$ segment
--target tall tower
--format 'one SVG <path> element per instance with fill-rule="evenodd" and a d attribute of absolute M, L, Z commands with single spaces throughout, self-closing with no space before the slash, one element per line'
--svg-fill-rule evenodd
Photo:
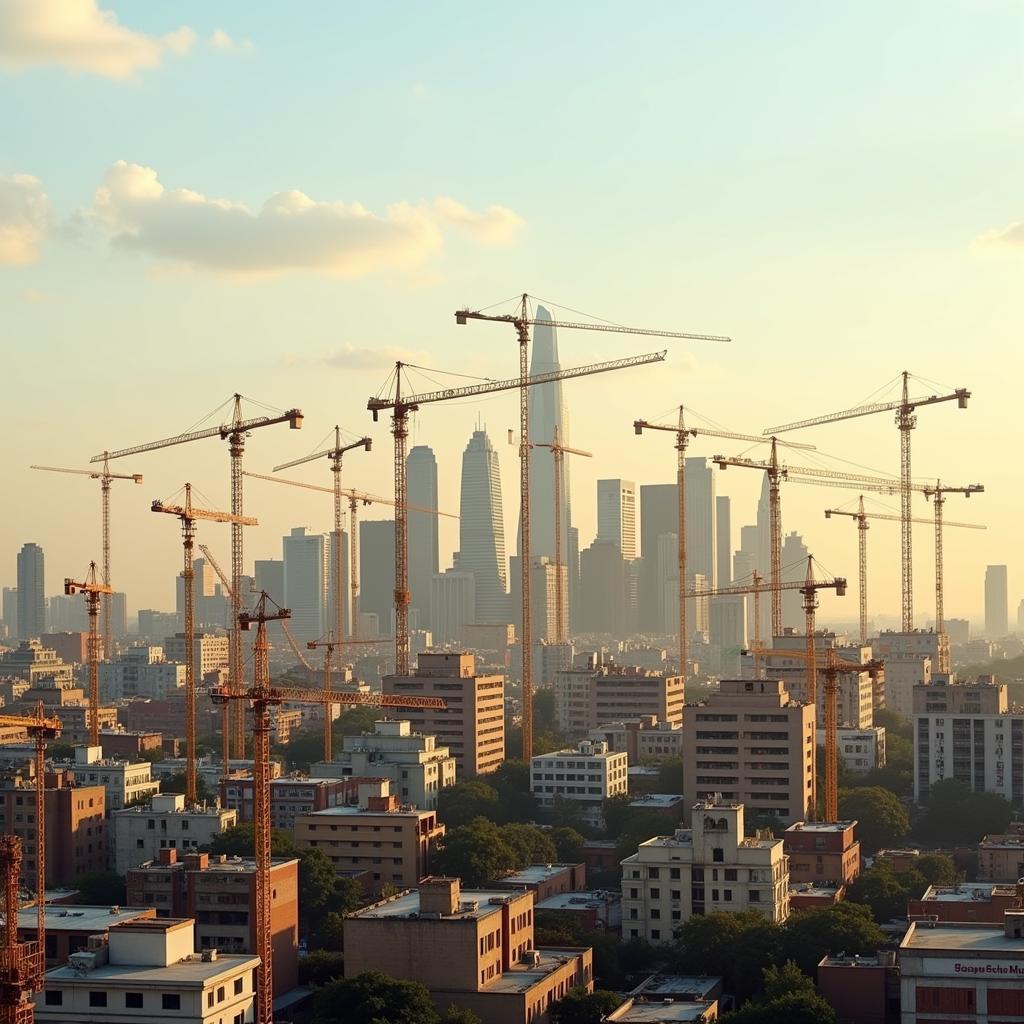
<path fill-rule="evenodd" d="M 687 574 L 702 574 L 712 587 L 716 584 L 717 547 L 716 543 L 717 523 L 714 470 L 709 460 L 702 457 L 686 458 L 685 470 L 686 484 L 686 516 Z"/>
<path fill-rule="evenodd" d="M 636 558 L 637 517 L 636 512 L 636 488 L 634 482 L 620 479 L 597 480 L 597 542 L 602 543 L 611 543 L 617 546 L 622 557 L 628 561 Z"/>
<path fill-rule="evenodd" d="M 483 623 L 508 622 L 509 610 L 507 591 L 507 569 L 500 475 L 497 454 L 485 430 L 479 429 L 474 431 L 463 455 L 461 483 L 460 518 L 460 546 L 457 554 L 456 569 L 474 575 L 476 620 Z"/>
<path fill-rule="evenodd" d="M 715 499 L 716 531 L 716 586 L 727 586 L 732 580 L 732 545 L 731 522 L 731 499 L 727 496 L 718 495 Z"/>
<path fill-rule="evenodd" d="M 1006 565 L 988 565 L 985 571 L 985 632 L 988 639 L 1001 639 L 1009 634 L 1008 617 L 1008 582 Z M 21 584 L 19 578 L 19 593 Z"/>
<path fill-rule="evenodd" d="M 438 520 L 436 516 L 423 512 L 409 511 L 408 516 L 408 565 L 411 607 L 418 615 L 418 623 L 421 628 L 431 628 L 433 624 L 431 608 L 432 580 L 439 570 Z M 408 499 L 409 504 L 434 509 L 438 508 L 438 489 L 437 464 L 433 450 L 429 446 L 417 445 L 409 451 L 406 464 Z"/>
<path fill-rule="evenodd" d="M 781 554 L 782 572 L 783 582 L 791 583 L 804 580 L 809 552 L 801 535 L 794 531 L 784 537 Z M 784 628 L 791 627 L 803 633 L 805 624 L 805 614 L 803 608 L 803 598 L 798 590 L 789 590 L 782 593 L 782 619 Z M 762 607 L 765 602 L 762 597 Z"/>
<path fill-rule="evenodd" d="M 18 629 L 21 639 L 37 638 L 46 632 L 45 610 L 45 562 L 43 548 L 32 542 L 26 542 L 17 556 L 17 583 Z"/>
<path fill-rule="evenodd" d="M 327 546 L 323 534 L 307 534 L 305 527 L 295 527 L 283 540 L 284 582 L 284 604 L 292 611 L 291 630 L 300 643 L 318 639 L 323 635 L 327 621 Z"/>

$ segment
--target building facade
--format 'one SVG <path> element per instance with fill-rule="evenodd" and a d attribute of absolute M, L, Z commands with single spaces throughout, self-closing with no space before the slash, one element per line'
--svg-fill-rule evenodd
<path fill-rule="evenodd" d="M 985 609 L 985 626 L 986 636 L 990 639 L 1002 639 L 1009 634 L 1008 599 L 1008 578 L 1006 565 L 990 565 L 986 567 L 984 590 Z"/>
<path fill-rule="evenodd" d="M 33 542 L 26 542 L 17 554 L 17 620 L 19 636 L 24 639 L 39 638 L 46 630 L 45 561 L 43 549 Z"/>
<path fill-rule="evenodd" d="M 185 686 L 185 665 L 166 660 L 163 648 L 149 645 L 134 645 L 126 649 L 116 660 L 103 661 L 99 666 L 101 694 L 105 700 L 133 699 L 139 697 L 163 699 Z"/>
<path fill-rule="evenodd" d="M 417 508 L 408 510 L 408 533 L 410 608 L 421 628 L 433 628 L 431 583 L 439 568 L 438 516 L 418 509 L 439 509 L 437 463 L 433 450 L 427 445 L 415 445 L 408 452 L 406 463 L 407 490 L 408 502 Z"/>
<path fill-rule="evenodd" d="M 560 799 L 580 807 L 585 821 L 599 827 L 603 822 L 603 803 L 609 798 L 625 794 L 628 790 L 628 755 L 624 752 L 610 752 L 605 742 L 585 740 L 578 742 L 578 747 L 534 756 L 531 760 L 531 790 L 541 807 L 550 808 Z"/>

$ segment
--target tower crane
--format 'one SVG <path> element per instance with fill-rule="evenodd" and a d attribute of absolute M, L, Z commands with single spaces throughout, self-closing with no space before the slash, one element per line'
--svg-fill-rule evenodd
<path fill-rule="evenodd" d="M 831 518 L 835 516 L 848 517 L 856 521 L 858 532 L 859 598 L 860 641 L 861 645 L 867 644 L 867 533 L 870 519 L 901 522 L 901 515 L 865 511 L 862 495 L 857 510 L 847 510 L 836 508 L 825 509 L 825 518 Z M 942 632 L 941 618 L 942 598 L 942 532 L 943 526 L 983 530 L 987 528 L 983 525 L 957 522 L 943 521 L 940 513 L 936 518 L 936 633 Z M 912 517 L 912 523 L 930 523 L 926 518 Z M 961 494 L 965 489 L 957 489 Z M 939 671 L 948 671 L 947 667 Z"/>
<path fill-rule="evenodd" d="M 112 480 L 128 480 L 138 484 L 143 483 L 143 476 L 139 474 L 119 474 L 111 473 L 109 467 L 109 458 L 104 458 L 102 469 L 95 471 L 37 465 L 30 466 L 31 469 L 87 476 L 100 481 L 101 495 L 102 582 L 109 584 L 111 580 L 111 568 L 110 491 Z M 102 610 L 102 625 L 104 658 L 110 659 L 112 650 L 111 609 L 111 594 L 103 595 Z"/>
<path fill-rule="evenodd" d="M 274 467 L 275 472 L 324 458 L 329 459 L 333 483 L 332 491 L 334 499 L 334 620 L 334 636 L 338 638 L 339 645 L 345 633 L 343 609 L 342 559 L 341 542 L 343 513 L 341 479 L 343 457 L 346 452 L 361 448 L 368 452 L 372 449 L 372 440 L 368 435 L 348 444 L 342 444 L 340 427 L 335 425 L 335 443 L 333 447 Z"/>
<path fill-rule="evenodd" d="M 273 1014 L 271 891 L 271 843 L 269 759 L 270 707 L 286 703 L 372 705 L 392 707 L 445 708 L 447 704 L 441 698 L 401 696 L 366 693 L 333 693 L 325 696 L 321 690 L 307 689 L 275 688 L 270 686 L 266 622 L 290 618 L 290 610 L 278 607 L 270 608 L 273 603 L 262 591 L 253 611 L 242 610 L 239 623 L 241 629 L 250 630 L 255 623 L 257 630 L 254 652 L 253 684 L 246 693 L 222 688 L 211 692 L 212 699 L 218 703 L 235 700 L 252 704 L 254 719 L 254 822 L 256 877 L 256 951 L 260 958 L 256 979 L 256 1024 L 272 1024 Z"/>
<path fill-rule="evenodd" d="M 83 581 L 76 581 L 66 577 L 64 584 L 65 595 L 72 595 L 81 591 L 85 597 L 89 626 L 88 650 L 89 664 L 89 746 L 99 746 L 99 648 L 100 644 L 98 626 L 99 604 L 102 595 L 113 593 L 113 589 L 107 582 L 97 582 L 97 567 L 95 562 L 90 562 L 89 569 Z"/>
<path fill-rule="evenodd" d="M 5 1024 L 32 1024 L 35 1018 L 33 996 L 40 988 L 45 972 L 45 948 L 38 941 L 18 943 L 19 888 L 18 884 L 22 858 L 21 838 L 13 833 L 0 836 L 0 869 L 4 877 L 2 910 L 4 919 L 3 950 L 0 959 L 0 1023 Z"/>
<path fill-rule="evenodd" d="M 258 526 L 258 519 L 220 511 L 197 508 L 192 505 L 192 484 L 185 483 L 185 505 L 164 504 L 160 499 L 152 501 L 151 512 L 174 515 L 180 520 L 183 543 L 183 573 L 185 606 L 186 736 L 186 805 L 193 808 L 198 802 L 197 758 L 196 745 L 196 710 L 194 588 L 193 546 L 197 519 L 241 526 Z M 228 714 L 224 714 L 222 741 L 225 777 L 229 774 L 230 762 Z"/>
<path fill-rule="evenodd" d="M 687 616 L 684 595 L 686 587 L 687 553 L 686 528 L 686 493 L 685 470 L 686 451 L 691 437 L 705 436 L 745 441 L 752 443 L 766 443 L 764 438 L 724 431 L 687 427 L 685 421 L 685 408 L 680 404 L 678 412 L 678 421 L 676 425 L 652 423 L 642 419 L 634 420 L 634 433 L 640 435 L 646 430 L 667 431 L 676 435 L 677 467 L 677 501 L 678 567 L 680 671 L 685 679 L 687 673 L 688 655 Z"/>
<path fill-rule="evenodd" d="M 526 347 L 521 352 L 521 374 L 515 378 L 410 395 L 402 393 L 402 373 L 407 364 L 396 363 L 393 395 L 386 397 L 374 397 L 367 402 L 376 422 L 382 410 L 391 409 L 391 429 L 394 439 L 395 517 L 395 549 L 396 675 L 409 674 L 408 581 L 408 537 L 406 459 L 409 414 L 427 404 L 517 389 L 521 391 L 520 454 L 521 476 L 521 496 L 528 511 L 528 462 L 529 443 L 525 391 L 532 386 L 626 368 L 664 360 L 666 352 L 662 351 L 529 376 L 526 372 Z M 532 640 L 530 616 L 530 576 L 529 519 L 521 512 L 521 525 L 525 523 L 520 543 L 523 623 L 520 643 L 522 651 L 522 701 L 523 755 L 526 760 L 532 755 Z M 528 338 L 527 325 L 523 323 L 521 333 Z"/>
<path fill-rule="evenodd" d="M 357 508 L 360 504 L 367 506 L 373 504 L 380 504 L 394 507 L 396 503 L 389 499 L 355 490 L 342 489 L 340 493 L 349 500 L 349 520 L 350 602 L 352 610 L 351 639 L 345 642 L 356 642 L 358 638 L 358 596 L 359 590 Z M 243 472 L 243 476 L 320 492 L 334 494 L 334 489 L 295 480 L 262 474 L 247 472 Z M 457 519 L 459 515 L 417 505 L 407 504 L 406 510 Z"/>
<path fill-rule="evenodd" d="M 913 595 L 912 540 L 911 432 L 916 425 L 916 409 L 955 400 L 961 410 L 965 408 L 972 392 L 961 387 L 948 394 L 914 398 L 909 395 L 909 372 L 902 371 L 902 395 L 900 400 L 866 404 L 858 407 L 768 428 L 765 434 L 777 434 L 831 422 L 835 422 L 882 412 L 895 412 L 895 421 L 900 433 L 901 472 L 900 477 L 901 512 L 901 574 L 902 630 L 909 633 L 913 628 Z"/>
<path fill-rule="evenodd" d="M 291 429 L 300 429 L 303 421 L 302 411 L 295 408 L 279 413 L 243 419 L 241 405 L 243 396 L 237 393 L 232 397 L 232 418 L 219 426 L 189 431 L 178 435 L 111 452 L 105 452 L 93 457 L 90 462 L 105 461 L 213 437 L 227 441 L 230 459 L 231 514 L 240 517 L 244 515 L 243 500 L 242 463 L 246 439 L 253 430 L 287 422 Z M 231 577 L 233 582 L 231 604 L 232 613 L 229 643 L 229 682 L 236 691 L 244 688 L 241 642 L 237 621 L 241 610 L 241 579 L 243 575 L 243 532 L 241 522 L 231 522 Z M 236 757 L 243 758 L 245 743 L 243 714 L 239 711 L 235 714 L 231 735 L 232 746 Z"/>

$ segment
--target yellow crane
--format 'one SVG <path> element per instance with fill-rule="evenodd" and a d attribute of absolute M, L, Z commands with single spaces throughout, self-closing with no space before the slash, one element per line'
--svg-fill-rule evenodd
<path fill-rule="evenodd" d="M 282 412 L 246 418 L 242 414 L 242 395 L 236 393 L 231 400 L 232 412 L 230 420 L 215 427 L 192 430 L 185 433 L 111 452 L 104 452 L 92 458 L 90 462 L 106 461 L 209 438 L 218 438 L 227 442 L 230 460 L 231 514 L 240 517 L 244 515 L 243 500 L 242 463 L 246 439 L 254 430 L 285 423 L 292 429 L 300 429 L 304 420 L 301 410 L 294 408 Z M 231 523 L 232 624 L 229 636 L 229 685 L 238 690 L 244 689 L 241 638 L 237 622 L 241 611 L 243 564 L 243 532 L 241 523 Z M 236 758 L 244 757 L 245 741 L 242 711 L 236 711 L 231 731 L 231 742 Z"/>
<path fill-rule="evenodd" d="M 90 562 L 89 569 L 83 581 L 75 581 L 70 578 L 65 578 L 64 591 L 67 596 L 80 592 L 85 596 L 89 627 L 88 649 L 89 679 L 89 721 L 88 725 L 90 746 L 99 746 L 99 650 L 100 644 L 98 626 L 100 596 L 113 593 L 113 589 L 107 582 L 97 582 L 97 567 L 95 562 Z"/>
<path fill-rule="evenodd" d="M 115 480 L 127 480 L 140 485 L 144 477 L 140 474 L 121 474 L 111 473 L 109 467 L 109 458 L 104 458 L 102 469 L 94 471 L 38 465 L 31 465 L 30 469 L 86 476 L 92 479 L 100 481 L 101 491 L 101 499 L 102 583 L 110 584 L 111 579 L 111 552 L 110 497 L 111 483 Z M 112 653 L 111 594 L 104 594 L 102 602 L 102 629 L 104 658 L 110 659 Z"/>
<path fill-rule="evenodd" d="M 835 422 L 883 412 L 895 412 L 895 421 L 900 433 L 901 472 L 900 477 L 901 512 L 901 582 L 902 630 L 909 633 L 913 628 L 912 520 L 911 432 L 916 425 L 916 411 L 920 408 L 956 400 L 959 409 L 965 409 L 972 392 L 960 387 L 951 393 L 911 398 L 909 392 L 910 372 L 902 371 L 902 397 L 895 401 L 872 403 L 766 429 L 765 434 L 777 434 L 831 422 Z"/>
<path fill-rule="evenodd" d="M 193 808 L 198 802 L 197 754 L 196 747 L 196 710 L 194 584 L 193 549 L 196 520 L 251 526 L 258 525 L 258 520 L 221 511 L 197 508 L 192 505 L 192 485 L 186 482 L 184 505 L 166 504 L 159 499 L 152 501 L 151 511 L 175 516 L 180 520 L 183 542 L 183 579 L 185 603 L 184 637 L 186 680 L 186 805 Z M 225 712 L 222 735 L 224 772 L 226 777 L 230 771 L 229 724 L 228 716 Z"/>

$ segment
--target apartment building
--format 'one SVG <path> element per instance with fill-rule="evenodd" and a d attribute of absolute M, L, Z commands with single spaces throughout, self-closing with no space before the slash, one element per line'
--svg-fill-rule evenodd
<path fill-rule="evenodd" d="M 628 758 L 626 752 L 611 752 L 603 741 L 582 740 L 577 747 L 535 756 L 531 760 L 531 791 L 542 807 L 551 807 L 560 798 L 579 806 L 586 822 L 599 828 L 603 822 L 603 803 L 611 797 L 624 794 L 628 791 Z"/>
<path fill-rule="evenodd" d="M 671 942 L 676 928 L 694 914 L 755 911 L 776 922 L 784 922 L 789 915 L 789 867 L 782 840 L 773 838 L 770 831 L 760 832 L 753 838 L 744 836 L 744 805 L 717 797 L 697 803 L 692 810 L 693 828 L 676 830 L 672 835 L 654 837 L 641 844 L 637 852 L 621 861 L 623 939 L 638 938 L 657 943 Z"/>
<path fill-rule="evenodd" d="M 787 824 L 807 818 L 811 805 L 815 746 L 814 709 L 808 704 L 791 700 L 781 680 L 722 680 L 718 691 L 711 693 L 705 702 L 688 707 L 684 725 L 684 792 L 688 808 L 709 793 L 720 793 L 724 799 L 743 804 L 749 817 Z"/>
<path fill-rule="evenodd" d="M 655 715 L 646 715 L 627 720 L 608 723 L 590 730 L 587 737 L 593 741 L 605 742 L 611 751 L 626 752 L 630 766 L 645 764 L 655 764 L 668 759 L 681 757 L 683 746 L 683 732 L 681 724 L 659 721 Z"/>
<path fill-rule="evenodd" d="M 25 639 L 15 648 L 0 655 L 0 675 L 18 677 L 33 686 L 46 683 L 59 687 L 72 686 L 74 681 L 74 665 L 63 661 L 53 648 L 45 646 L 37 639 Z"/>
<path fill-rule="evenodd" d="M 85 906 L 73 904 L 48 905 L 45 909 L 46 964 L 48 968 L 67 963 L 72 954 L 88 948 L 90 936 L 105 935 L 111 926 L 130 920 L 155 918 L 157 912 L 150 906 Z M 33 905 L 18 911 L 18 942 L 36 941 L 38 929 L 37 908 Z"/>
<path fill-rule="evenodd" d="M 348 978 L 368 970 L 382 970 L 396 978 L 424 983 L 440 1013 L 452 1005 L 470 1010 L 490 1024 L 547 1024 L 551 1005 L 574 989 L 593 990 L 592 951 L 588 948 L 537 949 L 534 940 L 534 893 L 502 890 L 461 890 L 459 878 L 429 877 L 416 888 L 353 913 L 345 919 L 345 973 Z"/>
<path fill-rule="evenodd" d="M 163 849 L 159 859 L 145 863 L 127 873 L 127 900 L 130 905 L 155 908 L 155 915 L 161 918 L 192 918 L 195 922 L 194 951 L 209 949 L 236 954 L 256 952 L 256 867 L 255 860 L 188 852 L 179 858 L 177 849 Z M 298 861 L 294 858 L 274 858 L 270 864 L 271 920 L 274 990 L 279 994 L 290 990 L 298 984 Z"/>
<path fill-rule="evenodd" d="M 317 762 L 310 767 L 311 775 L 323 778 L 338 777 L 382 776 L 391 779 L 391 789 L 402 801 L 422 809 L 436 809 L 439 790 L 456 782 L 456 761 L 448 746 L 437 744 L 437 737 L 413 732 L 409 720 L 383 720 L 375 722 L 374 733 L 343 737 L 342 750 L 330 761 Z"/>
<path fill-rule="evenodd" d="M 1018 833 L 998 835 L 986 835 L 978 845 L 978 862 L 977 877 L 979 881 L 1016 883 L 1018 879 L 1024 877 L 1024 834 Z"/>
<path fill-rule="evenodd" d="M 839 757 L 843 766 L 849 773 L 864 774 L 876 768 L 885 766 L 886 760 L 885 729 L 881 726 L 862 729 L 840 727 L 837 731 Z M 827 739 L 824 728 L 817 728 L 817 745 L 823 747 Z"/>
<path fill-rule="evenodd" d="M 197 633 L 194 638 L 193 650 L 196 678 L 201 679 L 209 673 L 228 666 L 229 637 L 225 634 Z M 164 639 L 163 648 L 167 661 L 185 663 L 186 638 L 184 633 L 176 633 Z"/>
<path fill-rule="evenodd" d="M 788 827 L 783 836 L 783 849 L 789 859 L 789 873 L 791 883 L 835 883 L 840 886 L 850 884 L 859 876 L 861 868 L 860 844 L 855 837 L 856 822 L 812 823 L 800 821 Z"/>
<path fill-rule="evenodd" d="M 350 805 L 358 798 L 358 782 L 350 779 L 328 778 L 311 778 L 297 774 L 270 780 L 270 810 L 272 827 L 290 831 L 294 828 L 298 816 L 341 805 Z M 225 779 L 220 782 L 221 802 L 223 807 L 237 811 L 239 822 L 254 821 L 255 782 L 250 776 Z"/>
<path fill-rule="evenodd" d="M 500 675 L 477 675 L 474 654 L 445 652 L 419 654 L 416 672 L 410 676 L 385 676 L 382 681 L 383 693 L 443 698 L 447 706 L 443 709 L 403 709 L 403 717 L 409 721 L 414 732 L 435 736 L 438 742 L 451 750 L 459 775 L 468 776 L 492 773 L 505 758 L 504 677 Z"/>
<path fill-rule="evenodd" d="M 166 660 L 162 647 L 151 645 L 135 645 L 126 649 L 117 660 L 103 661 L 99 666 L 100 688 L 103 699 L 108 700 L 131 699 L 137 697 L 146 697 L 162 699 L 185 686 L 185 665 Z"/>
<path fill-rule="evenodd" d="M 128 760 L 102 757 L 102 747 L 76 746 L 74 761 L 54 762 L 54 767 L 70 771 L 78 785 L 102 785 L 105 791 L 105 807 L 107 815 L 135 803 L 146 800 L 160 792 L 160 782 L 151 778 L 151 762 L 144 760 Z"/>

